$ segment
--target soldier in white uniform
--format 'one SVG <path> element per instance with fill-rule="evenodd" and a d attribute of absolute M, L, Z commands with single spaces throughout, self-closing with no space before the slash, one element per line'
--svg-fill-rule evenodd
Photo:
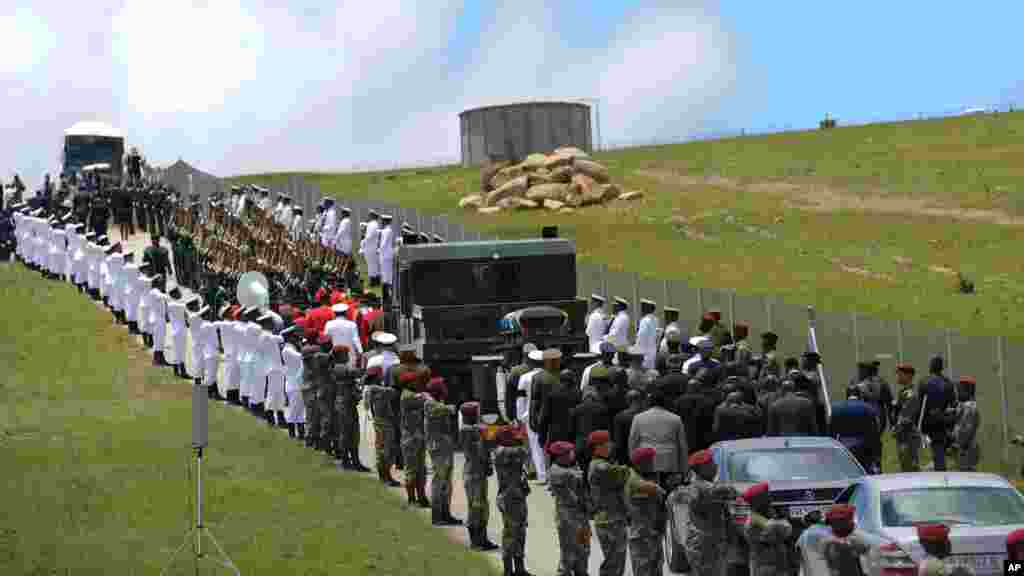
<path fill-rule="evenodd" d="M 397 337 L 393 334 L 378 331 L 371 334 L 371 339 L 378 347 L 379 353 L 369 356 L 365 366 L 367 370 L 378 366 L 381 370 L 384 383 L 390 382 L 390 369 L 401 362 L 396 350 Z"/>
<path fill-rule="evenodd" d="M 152 267 L 144 264 L 140 269 L 140 275 L 137 277 L 135 289 L 133 291 L 137 303 L 136 318 L 138 328 L 144 344 L 148 349 L 153 347 L 152 337 L 151 320 L 149 312 L 151 305 L 152 296 L 151 291 L 155 283 L 156 278 L 149 276 Z"/>
<path fill-rule="evenodd" d="M 337 228 L 337 212 L 335 207 L 333 198 L 325 198 L 325 211 L 320 232 L 320 241 L 321 245 L 333 249 L 333 244 Z"/>
<path fill-rule="evenodd" d="M 367 272 L 369 279 L 369 286 L 374 287 L 380 285 L 380 273 L 379 266 L 380 262 L 379 247 L 379 229 L 378 214 L 374 209 L 369 212 L 369 219 L 366 224 L 365 241 L 363 248 L 363 252 L 367 265 Z"/>
<path fill-rule="evenodd" d="M 121 298 L 123 293 L 122 286 L 122 280 L 124 264 L 124 260 L 123 256 L 120 252 L 120 244 L 115 244 L 112 248 L 112 252 L 107 258 L 107 279 L 105 287 L 105 293 L 108 305 L 117 320 L 122 309 Z"/>
<path fill-rule="evenodd" d="M 629 339 L 630 317 L 628 312 L 629 302 L 622 297 L 616 297 L 614 307 L 615 314 L 608 332 L 609 341 L 618 348 L 628 348 L 630 344 Z"/>
<path fill-rule="evenodd" d="M 348 366 L 353 368 L 357 366 L 358 359 L 363 353 L 358 327 L 355 322 L 348 319 L 345 315 L 348 310 L 348 304 L 340 303 L 331 307 L 335 314 L 335 319 L 326 323 L 324 327 L 324 333 L 330 337 L 333 347 L 346 346 L 351 352 L 348 359 Z"/>
<path fill-rule="evenodd" d="M 221 320 L 214 320 L 209 322 L 205 322 L 201 325 L 200 334 L 202 349 L 200 359 L 202 363 L 202 377 L 206 385 L 212 388 L 211 394 L 216 398 L 227 399 L 227 391 L 222 378 L 218 376 L 219 345 L 220 329 L 225 323 Z"/>
<path fill-rule="evenodd" d="M 259 195 L 259 199 L 256 204 L 259 209 L 267 214 L 270 210 L 272 205 L 272 200 L 269 194 L 269 189 L 261 187 L 258 187 Z"/>
<path fill-rule="evenodd" d="M 391 291 L 394 278 L 394 232 L 392 226 L 393 217 L 389 214 L 381 215 L 381 226 L 379 236 L 380 272 L 382 283 L 382 298 L 385 309 L 389 307 L 391 303 Z"/>
<path fill-rule="evenodd" d="M 225 304 L 219 312 L 221 320 L 216 323 L 217 330 L 223 350 L 223 371 L 219 382 L 220 392 L 229 402 L 235 405 L 240 405 L 240 355 L 238 333 L 236 329 L 236 322 L 230 318 L 230 305 Z M 212 338 L 207 338 L 204 354 L 208 359 Z"/>
<path fill-rule="evenodd" d="M 51 276 L 60 278 L 63 273 L 65 264 L 66 254 L 67 233 L 65 229 L 57 228 L 51 234 L 52 239 L 48 257 L 49 257 L 49 264 L 48 268 Z"/>
<path fill-rule="evenodd" d="M 78 230 L 83 226 L 80 224 L 70 224 L 65 227 L 67 243 L 67 249 L 65 253 L 62 275 L 68 282 L 72 282 L 73 266 L 74 256 L 77 251 L 80 240 Z"/>
<path fill-rule="evenodd" d="M 345 256 L 352 256 L 352 250 L 351 210 L 347 207 L 340 207 L 341 219 L 338 226 L 334 242 L 335 249 Z"/>
<path fill-rule="evenodd" d="M 659 353 L 668 354 L 668 345 L 666 335 L 669 330 L 674 328 L 680 335 L 682 341 L 688 340 L 688 336 L 681 328 L 678 322 L 679 314 L 679 309 L 665 306 L 663 310 L 665 325 L 663 329 L 659 331 Z"/>
<path fill-rule="evenodd" d="M 650 300 L 645 299 L 640 302 L 642 316 L 638 325 L 636 340 L 636 347 L 643 353 L 643 368 L 649 371 L 654 369 L 657 352 L 658 336 L 658 320 L 655 314 L 656 308 L 656 303 Z"/>
<path fill-rule="evenodd" d="M 546 481 L 546 463 L 542 449 L 539 444 L 539 439 L 535 431 L 529 426 L 531 397 L 534 377 L 543 370 L 544 354 L 542 350 L 534 350 L 528 353 L 528 359 L 533 362 L 536 367 L 520 376 L 517 387 L 516 414 L 519 422 L 526 424 L 528 445 L 532 463 L 535 471 L 537 480 L 542 483 Z"/>
<path fill-rule="evenodd" d="M 176 288 L 170 290 L 167 305 L 167 314 L 171 325 L 170 334 L 174 352 L 172 366 L 176 375 L 182 378 L 188 378 L 186 367 L 187 345 L 187 313 L 185 304 L 180 299 L 180 289 Z"/>
<path fill-rule="evenodd" d="M 289 431 L 289 436 L 300 439 L 304 437 L 304 430 L 306 418 L 305 405 L 301 396 L 301 389 L 303 378 L 303 361 L 300 349 L 303 329 L 299 326 L 293 325 L 281 333 L 285 343 L 282 353 L 284 367 L 286 400 L 285 417 Z"/>
<path fill-rule="evenodd" d="M 292 217 L 287 229 L 292 240 L 297 241 L 303 238 L 305 231 L 303 225 L 303 211 L 301 206 L 295 206 L 291 207 Z"/>
<path fill-rule="evenodd" d="M 122 270 L 121 277 L 121 291 L 120 300 L 122 321 L 128 324 L 129 332 L 134 335 L 139 333 L 136 316 L 137 306 L 133 306 L 133 302 L 137 302 L 135 291 L 138 285 L 139 269 L 139 265 L 134 262 L 132 253 L 125 256 L 125 264 Z"/>
<path fill-rule="evenodd" d="M 266 396 L 264 402 L 265 412 L 268 423 L 282 428 L 286 427 L 284 419 L 284 411 L 286 402 L 285 391 L 285 378 L 282 351 L 284 340 L 281 336 L 272 332 L 273 317 L 265 313 L 257 322 L 263 327 L 260 340 L 261 362 L 262 367 L 260 371 L 265 381 Z"/>
<path fill-rule="evenodd" d="M 589 342 L 589 351 L 596 354 L 600 353 L 600 345 L 603 341 L 608 329 L 609 325 L 604 309 L 606 301 L 604 297 L 593 293 L 590 298 L 592 310 L 587 318 L 586 332 Z"/>
<path fill-rule="evenodd" d="M 164 353 L 166 346 L 167 318 L 168 317 L 167 308 L 169 298 L 167 294 L 161 291 L 157 288 L 150 289 L 150 305 L 149 316 L 151 324 L 152 336 L 154 355 L 154 365 L 168 365 Z"/>
<path fill-rule="evenodd" d="M 248 408 L 254 415 L 262 417 L 262 406 L 265 389 L 265 379 L 260 378 L 259 370 L 261 359 L 259 347 L 262 329 L 253 320 L 258 312 L 254 309 L 249 309 L 243 313 L 246 320 L 241 329 L 242 336 L 240 340 L 241 344 L 241 393 L 246 400 Z"/>
<path fill-rule="evenodd" d="M 291 202 L 291 198 L 286 194 L 282 194 L 281 197 L 282 205 L 280 211 L 275 214 L 275 221 L 287 229 L 290 229 L 292 223 L 293 215 Z"/>
<path fill-rule="evenodd" d="M 216 387 L 213 380 L 203 382 L 204 369 L 203 364 L 203 329 L 207 323 L 203 315 L 208 311 L 208 307 L 200 308 L 202 301 L 200 297 L 194 296 L 185 303 L 187 314 L 186 319 L 189 338 L 190 362 L 187 363 L 188 374 L 193 380 L 195 385 L 207 385 L 208 397 L 215 398 Z"/>

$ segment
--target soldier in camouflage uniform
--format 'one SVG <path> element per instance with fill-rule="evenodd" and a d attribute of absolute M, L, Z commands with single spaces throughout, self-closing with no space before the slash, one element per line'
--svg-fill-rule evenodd
<path fill-rule="evenodd" d="M 925 558 L 918 563 L 917 576 L 973 576 L 973 571 L 961 566 L 954 567 L 947 563 L 946 559 L 951 555 L 951 545 L 949 539 L 949 528 L 941 524 L 919 524 L 916 528 L 919 541 L 926 554 Z"/>
<path fill-rule="evenodd" d="M 399 384 L 401 388 L 400 404 L 401 424 L 401 449 L 403 453 L 405 477 L 405 487 L 409 504 L 425 508 L 432 507 L 425 495 L 426 467 L 425 459 L 426 449 L 424 428 L 426 392 L 426 386 L 431 373 L 423 366 L 415 370 L 402 372 L 399 376 Z"/>
<path fill-rule="evenodd" d="M 591 433 L 588 438 L 588 445 L 592 454 L 587 477 L 590 491 L 593 513 L 594 527 L 603 556 L 603 560 L 599 572 L 600 576 L 622 576 L 625 571 L 628 541 L 627 528 L 628 514 L 624 489 L 632 471 L 628 466 L 614 464 L 608 459 L 611 449 L 610 436 L 607 430 L 598 430 Z"/>
<path fill-rule="evenodd" d="M 348 348 L 342 346 L 334 347 L 328 336 L 322 344 L 321 353 L 327 356 L 322 358 L 319 366 L 321 372 L 321 384 L 318 392 L 317 399 L 320 418 L 320 449 L 333 457 L 337 457 L 338 440 L 338 414 L 336 410 L 336 401 L 338 389 L 338 384 L 335 379 L 333 370 L 336 365 L 347 364 L 348 360 Z"/>
<path fill-rule="evenodd" d="M 656 476 L 653 467 L 657 449 L 650 447 L 641 447 L 633 450 L 630 457 L 633 467 L 624 487 L 624 494 L 629 512 L 628 545 L 633 576 L 661 576 L 663 572 L 663 542 L 665 526 L 665 492 L 656 482 Z"/>
<path fill-rule="evenodd" d="M 324 357 L 321 352 L 321 346 L 313 344 L 306 344 L 301 350 L 303 358 L 303 381 L 300 389 L 307 414 L 307 422 L 309 427 L 305 436 L 305 443 L 307 447 L 316 448 L 320 437 L 320 410 L 317 398 L 321 382 L 321 370 L 319 366 Z"/>
<path fill-rule="evenodd" d="M 574 444 L 562 441 L 552 443 L 547 450 L 553 461 L 548 473 L 548 488 L 555 501 L 556 525 L 560 554 L 557 576 L 585 576 L 587 572 L 591 537 L 587 493 L 583 473 L 575 464 Z"/>
<path fill-rule="evenodd" d="M 919 397 L 916 393 L 913 381 L 915 369 L 907 364 L 901 364 L 897 369 L 897 380 L 900 387 L 896 399 L 894 434 L 897 443 L 898 455 L 902 472 L 920 472 L 919 453 L 922 439 L 918 426 L 920 411 L 920 402 Z"/>
<path fill-rule="evenodd" d="M 490 505 L 488 495 L 488 478 L 494 474 L 489 443 L 483 438 L 479 423 L 479 402 L 465 402 L 460 409 L 460 439 L 464 457 L 463 482 L 467 503 L 467 516 L 466 525 L 472 549 L 486 551 L 496 550 L 498 546 L 489 540 L 487 533 Z"/>
<path fill-rule="evenodd" d="M 743 494 L 743 499 L 749 504 L 751 511 L 743 530 L 748 546 L 750 576 L 774 576 L 788 574 L 790 570 L 789 541 L 793 528 L 787 518 L 775 518 L 771 505 L 768 482 L 763 482 L 752 487 Z"/>
<path fill-rule="evenodd" d="M 366 378 L 364 382 L 364 391 L 366 402 L 371 414 L 374 430 L 375 462 L 379 480 L 385 485 L 391 487 L 397 487 L 402 485 L 393 479 L 391 471 L 394 460 L 394 426 L 392 410 L 393 399 L 398 395 L 398 391 L 394 388 L 382 384 L 383 372 L 380 367 L 374 367 L 367 370 Z"/>
<path fill-rule="evenodd" d="M 454 449 L 453 435 L 451 431 L 451 424 L 456 412 L 454 406 L 445 403 L 447 396 L 447 388 L 443 378 L 432 378 L 427 387 L 429 397 L 424 405 L 426 442 L 430 456 L 432 472 L 431 483 L 432 525 L 462 525 L 462 521 L 452 516 L 450 511 Z"/>
<path fill-rule="evenodd" d="M 502 549 L 504 576 L 530 576 L 526 569 L 525 558 L 526 532 L 528 521 L 527 497 L 530 491 L 525 472 L 525 465 L 529 457 L 524 441 L 524 435 L 516 427 L 504 426 L 497 433 L 497 448 L 494 454 L 494 465 L 498 478 L 497 505 L 502 514 Z"/>
<path fill-rule="evenodd" d="M 370 468 L 364 467 L 359 458 L 359 451 L 360 433 L 357 406 L 360 395 L 358 388 L 357 373 L 348 366 L 349 352 L 348 347 L 339 347 L 344 349 L 343 353 L 337 356 L 333 371 L 333 378 L 337 391 L 335 402 L 335 410 L 338 415 L 338 431 L 336 456 L 341 460 L 343 468 L 364 472 L 368 472 Z"/>
<path fill-rule="evenodd" d="M 724 567 L 727 524 L 731 519 L 728 515 L 727 503 L 735 501 L 738 494 L 731 486 L 715 485 L 714 480 L 718 470 L 709 450 L 701 450 L 691 455 L 688 461 L 693 474 L 690 484 L 680 489 L 688 508 L 688 523 L 686 532 L 685 551 L 693 576 L 718 576 Z"/>
<path fill-rule="evenodd" d="M 976 471 L 980 455 L 980 448 L 977 441 L 977 434 L 980 427 L 980 415 L 975 398 L 976 380 L 972 377 L 966 376 L 959 379 L 960 390 L 959 394 L 960 402 L 954 410 L 956 419 L 953 431 L 953 440 L 955 444 L 955 452 L 957 460 L 957 470 L 962 471 Z"/>
<path fill-rule="evenodd" d="M 826 512 L 825 519 L 831 529 L 831 533 L 813 542 L 827 566 L 830 574 L 834 576 L 859 576 L 863 574 L 859 558 L 868 554 L 871 547 L 855 532 L 854 516 L 855 512 L 854 507 L 844 504 L 838 504 L 833 506 Z"/>

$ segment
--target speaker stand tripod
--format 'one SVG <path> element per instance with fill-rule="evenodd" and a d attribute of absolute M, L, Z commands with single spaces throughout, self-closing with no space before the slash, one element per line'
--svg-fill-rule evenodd
<path fill-rule="evenodd" d="M 197 496 L 196 501 L 196 524 L 187 531 L 184 541 L 172 555 L 168 564 L 160 575 L 166 574 L 180 554 L 189 545 L 194 535 L 194 561 L 197 567 L 199 562 L 206 561 L 221 565 L 231 570 L 236 576 L 240 576 L 240 572 L 227 555 L 209 529 L 203 524 L 202 515 L 202 489 L 201 472 L 203 456 L 203 447 L 196 447 L 197 470 L 196 479 Z M 202 547 L 203 536 L 207 536 L 219 554 L 220 558 L 212 557 L 205 554 Z"/>

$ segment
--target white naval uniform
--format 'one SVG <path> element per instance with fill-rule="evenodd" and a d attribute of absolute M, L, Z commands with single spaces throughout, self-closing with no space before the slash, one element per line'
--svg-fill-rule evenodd
<path fill-rule="evenodd" d="M 629 347 L 629 334 L 628 334 L 630 319 L 628 312 L 623 310 L 617 313 L 614 318 L 609 329 L 608 335 L 611 343 L 618 347 Z"/>
<path fill-rule="evenodd" d="M 123 292 L 121 289 L 124 264 L 124 259 L 122 254 L 116 252 L 107 258 L 107 278 L 105 290 L 105 294 L 108 298 L 108 303 L 113 310 L 117 311 L 122 309 L 121 300 Z"/>
<path fill-rule="evenodd" d="M 376 277 L 380 276 L 379 232 L 379 224 L 377 220 L 372 220 L 367 224 L 365 238 L 365 245 L 363 250 L 367 265 L 367 272 L 369 277 Z"/>
<path fill-rule="evenodd" d="M 203 347 L 202 336 L 203 327 L 206 323 L 201 314 L 197 312 L 186 312 L 188 322 L 187 327 L 190 345 L 190 362 L 186 362 L 186 367 L 188 375 L 194 379 L 203 377 L 203 355 L 202 351 Z M 209 385 L 210 381 L 205 383 Z"/>
<path fill-rule="evenodd" d="M 153 299 L 152 288 L 153 281 L 151 277 L 144 276 L 140 275 L 137 280 L 135 292 L 137 293 L 138 311 L 137 309 L 138 329 L 144 334 L 153 335 L 153 319 L 150 312 L 154 305 Z"/>
<path fill-rule="evenodd" d="M 76 284 L 81 284 L 85 282 L 87 270 L 87 261 L 85 257 L 85 247 L 86 239 L 80 234 L 76 234 L 77 240 L 71 266 L 73 281 Z"/>
<path fill-rule="evenodd" d="M 373 356 L 367 361 L 366 368 L 368 370 L 374 367 L 380 367 L 382 372 L 384 386 L 390 386 L 390 371 L 392 367 L 400 363 L 399 357 L 392 351 L 386 349 Z"/>
<path fill-rule="evenodd" d="M 152 331 L 154 346 L 154 351 L 164 351 L 166 347 L 167 317 L 168 296 L 156 288 L 150 289 L 151 299 L 150 301 L 151 307 L 149 314 L 152 323 L 151 327 Z"/>
<path fill-rule="evenodd" d="M 526 424 L 528 435 L 528 446 L 538 481 L 542 482 L 546 481 L 546 463 L 538 435 L 529 425 L 530 402 L 532 390 L 533 378 L 543 370 L 535 369 L 520 376 L 517 389 L 526 392 L 526 397 L 517 397 L 516 406 L 517 417 L 520 422 Z"/>
<path fill-rule="evenodd" d="M 348 367 L 356 367 L 357 357 L 363 354 L 358 327 L 355 322 L 342 315 L 326 323 L 324 327 L 324 333 L 330 337 L 332 342 L 332 346 L 346 346 L 350 349 Z"/>
<path fill-rule="evenodd" d="M 64 230 L 58 229 L 53 232 L 53 241 L 50 253 L 50 262 L 49 268 L 52 274 L 62 275 L 65 269 L 66 253 L 66 244 L 67 232 Z"/>
<path fill-rule="evenodd" d="M 133 262 L 131 263 L 126 263 L 122 270 L 121 275 L 119 303 L 125 314 L 125 320 L 128 322 L 136 321 L 137 306 L 134 308 L 132 304 L 135 299 L 135 292 L 137 284 L 139 272 L 139 265 Z"/>
<path fill-rule="evenodd" d="M 187 354 L 187 338 L 186 317 L 187 311 L 185 305 L 179 301 L 169 299 L 166 307 L 168 315 L 170 319 L 170 335 L 174 350 L 174 361 L 168 360 L 168 363 L 185 365 Z"/>
<path fill-rule="evenodd" d="M 222 397 L 226 397 L 226 388 L 220 378 L 218 378 L 218 356 L 219 352 L 218 339 L 218 333 L 221 326 L 226 322 L 218 321 L 213 322 L 205 322 L 202 324 L 200 336 L 202 344 L 201 358 L 203 370 L 202 376 L 205 384 L 217 386 L 219 392 Z"/>
<path fill-rule="evenodd" d="M 657 353 L 657 340 L 658 320 L 654 313 L 642 316 L 637 330 L 636 345 L 643 353 L 643 363 L 642 365 L 645 370 L 653 370 L 655 366 L 655 362 Z"/>
<path fill-rule="evenodd" d="M 88 287 L 93 290 L 98 289 L 100 285 L 100 265 L 103 254 L 100 246 L 90 241 L 86 246 L 87 270 L 86 282 Z"/>
<path fill-rule="evenodd" d="M 603 309 L 599 308 L 592 311 L 587 318 L 586 332 L 589 342 L 589 351 L 596 354 L 600 353 L 600 345 L 603 341 L 608 328 L 608 321 Z"/>
<path fill-rule="evenodd" d="M 381 280 L 383 284 L 392 285 L 394 277 L 394 235 L 392 225 L 387 225 L 380 230 L 379 239 L 380 269 Z"/>
<path fill-rule="evenodd" d="M 334 243 L 336 249 L 343 254 L 350 256 L 352 252 L 352 241 L 351 216 L 344 216 L 339 223 Z"/>
<path fill-rule="evenodd" d="M 304 232 L 303 225 L 303 219 L 297 216 L 293 216 L 290 224 L 288 227 L 289 233 L 292 239 L 296 241 L 300 240 L 303 236 Z"/>
<path fill-rule="evenodd" d="M 334 242 L 337 226 L 337 212 L 333 206 L 326 210 L 323 218 L 320 238 L 322 246 L 332 248 Z"/>
<path fill-rule="evenodd" d="M 303 362 L 301 352 L 297 350 L 292 343 L 286 344 L 282 352 L 285 375 L 285 391 L 287 399 L 287 406 L 285 410 L 286 422 L 290 424 L 304 424 L 306 420 L 305 404 L 302 398 L 301 388 L 303 380 Z"/>
<path fill-rule="evenodd" d="M 220 388 L 225 396 L 228 391 L 240 390 L 240 363 L 239 334 L 235 321 L 226 320 L 217 322 L 217 327 L 224 352 L 223 359 L 224 365 L 222 381 L 220 383 Z"/>
<path fill-rule="evenodd" d="M 262 338 L 264 370 L 266 379 L 266 411 L 283 412 L 286 405 L 285 376 L 282 352 L 280 346 L 284 339 L 281 336 L 264 332 L 265 336 Z"/>
<path fill-rule="evenodd" d="M 72 267 L 74 254 L 77 249 L 78 239 L 78 235 L 73 228 L 73 225 L 67 225 L 65 228 L 65 234 L 67 242 L 67 247 L 64 255 L 63 268 L 59 272 L 64 279 L 70 281 L 72 272 Z"/>
<path fill-rule="evenodd" d="M 244 389 L 248 392 L 250 406 L 262 403 L 265 396 L 265 373 L 261 372 L 262 364 L 262 354 L 260 348 L 260 339 L 263 331 L 255 322 L 250 322 L 245 325 L 245 349 L 247 353 L 243 356 L 244 360 L 242 372 Z"/>

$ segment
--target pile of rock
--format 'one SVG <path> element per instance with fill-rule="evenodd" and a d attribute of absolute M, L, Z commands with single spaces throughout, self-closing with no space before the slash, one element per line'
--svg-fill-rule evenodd
<path fill-rule="evenodd" d="M 642 196 L 640 191 L 624 192 L 616 185 L 610 182 L 607 168 L 591 159 L 586 153 L 576 148 L 568 147 L 556 149 L 552 154 L 532 154 L 520 163 L 512 164 L 504 162 L 488 164 L 481 168 L 481 193 L 464 197 L 459 203 L 460 208 L 487 213 L 495 213 L 505 210 L 527 210 L 540 208 L 562 212 L 571 212 L 580 207 L 602 204 L 614 200 L 631 200 Z"/>

